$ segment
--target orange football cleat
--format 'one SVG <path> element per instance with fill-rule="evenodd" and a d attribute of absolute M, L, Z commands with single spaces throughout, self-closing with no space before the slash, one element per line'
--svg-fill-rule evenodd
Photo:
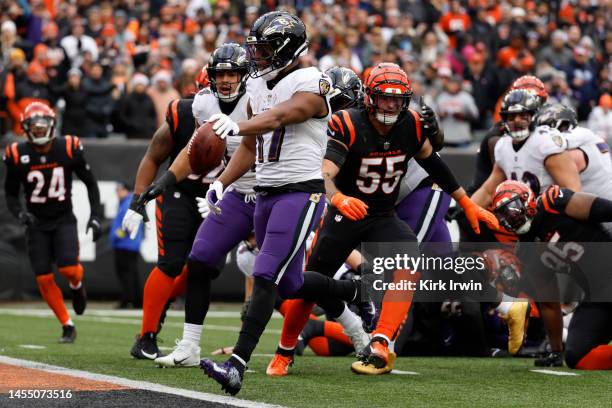
<path fill-rule="evenodd" d="M 289 366 L 293 365 L 294 360 L 292 356 L 284 356 L 280 354 L 276 353 L 271 361 L 267 367 L 266 374 L 270 376 L 285 376 L 288 374 L 288 370 Z"/>

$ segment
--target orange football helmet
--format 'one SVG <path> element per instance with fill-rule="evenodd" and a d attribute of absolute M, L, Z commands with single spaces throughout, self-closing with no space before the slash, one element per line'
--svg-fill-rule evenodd
<path fill-rule="evenodd" d="M 51 141 L 55 136 L 55 131 L 56 119 L 55 112 L 48 106 L 41 102 L 31 102 L 25 109 L 21 116 L 21 125 L 29 141 L 34 144 L 40 145 L 44 145 Z"/>

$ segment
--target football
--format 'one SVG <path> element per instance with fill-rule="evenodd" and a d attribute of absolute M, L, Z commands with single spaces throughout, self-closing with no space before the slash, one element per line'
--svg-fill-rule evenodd
<path fill-rule="evenodd" d="M 226 149 L 226 141 L 218 137 L 212 129 L 212 123 L 206 122 L 197 129 L 192 136 L 187 146 L 190 166 L 192 170 L 195 174 L 205 174 L 213 170 L 220 164 Z"/>

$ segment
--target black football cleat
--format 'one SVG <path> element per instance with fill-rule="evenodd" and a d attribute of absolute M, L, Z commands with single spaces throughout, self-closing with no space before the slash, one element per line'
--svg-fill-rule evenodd
<path fill-rule="evenodd" d="M 78 315 L 82 315 L 86 309 L 87 303 L 87 297 L 85 289 L 82 283 L 79 289 L 71 289 L 72 293 L 72 302 L 74 311 Z"/>
<path fill-rule="evenodd" d="M 563 354 L 560 352 L 549 352 L 535 359 L 534 365 L 538 367 L 563 367 Z"/>
<path fill-rule="evenodd" d="M 152 332 L 148 332 L 141 336 L 137 335 L 136 340 L 130 352 L 132 356 L 138 359 L 145 359 L 154 360 L 159 357 L 162 357 L 163 355 L 160 351 L 157 345 L 157 335 Z"/>
<path fill-rule="evenodd" d="M 66 325 L 62 327 L 62 335 L 58 342 L 63 344 L 67 344 L 74 343 L 74 342 L 76 338 L 76 330 L 74 326 L 70 325 Z"/>

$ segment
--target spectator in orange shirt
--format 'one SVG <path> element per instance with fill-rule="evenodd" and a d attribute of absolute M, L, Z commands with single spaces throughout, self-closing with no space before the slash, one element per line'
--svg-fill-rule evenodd
<path fill-rule="evenodd" d="M 532 54 L 526 49 L 527 34 L 521 29 L 515 28 L 510 31 L 510 44 L 499 51 L 497 55 L 497 63 L 500 68 L 512 68 L 522 72 L 530 70 L 535 64 L 535 60 Z"/>
<path fill-rule="evenodd" d="M 466 14 L 461 5 L 461 2 L 457 0 L 452 0 L 450 3 L 450 11 L 443 15 L 439 22 L 444 31 L 449 37 L 449 43 L 452 48 L 456 48 L 461 42 L 461 36 L 470 28 L 471 22 L 470 17 Z"/>

